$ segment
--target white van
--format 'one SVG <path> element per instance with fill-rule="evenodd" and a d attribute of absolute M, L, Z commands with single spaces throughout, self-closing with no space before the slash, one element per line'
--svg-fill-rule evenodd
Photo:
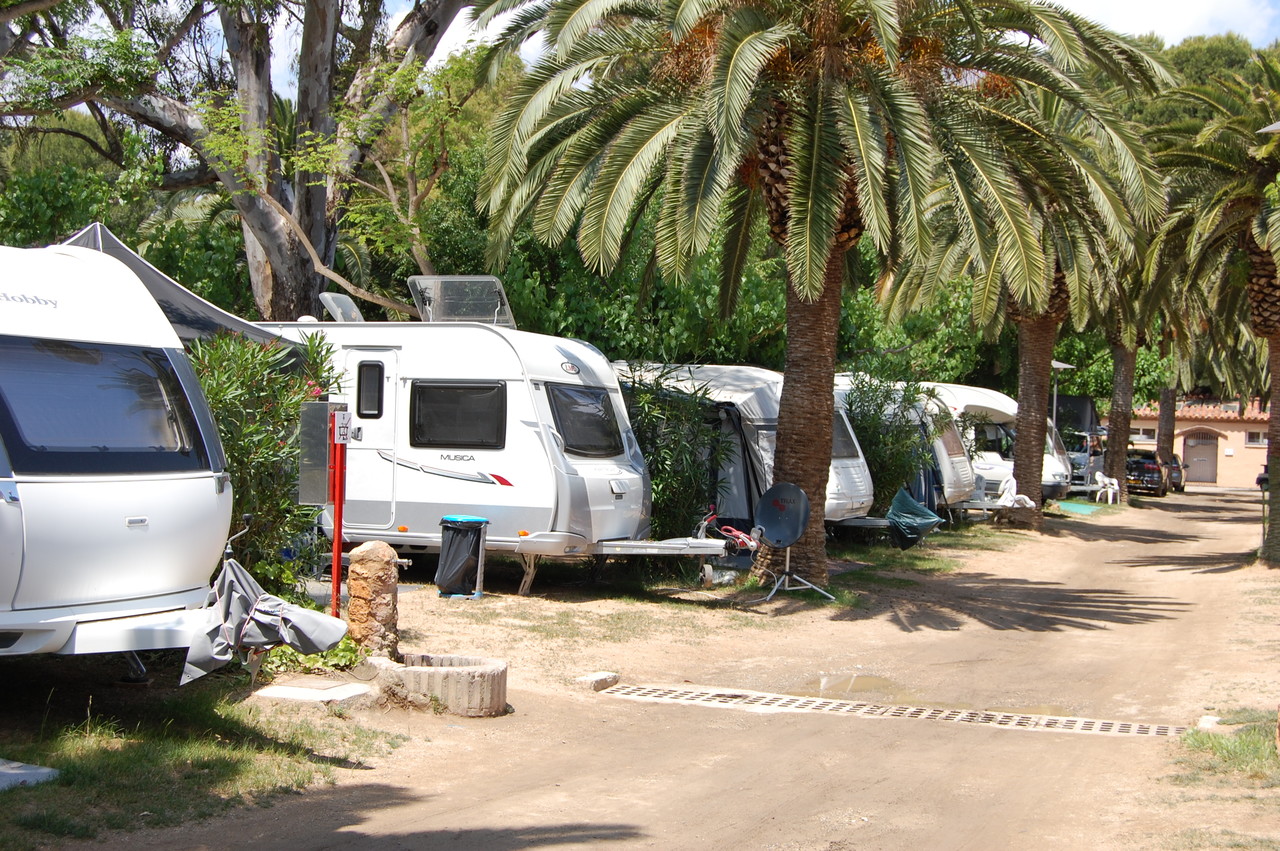
<path fill-rule="evenodd" d="M 957 418 L 963 416 L 969 423 L 969 437 L 976 450 L 973 467 L 984 480 L 984 494 L 989 499 L 997 498 L 1001 483 L 1013 473 L 1013 447 L 1017 402 L 1006 394 L 987 388 L 944 383 L 929 383 L 924 385 L 932 390 Z M 1071 464 L 1065 448 L 1051 421 L 1047 425 L 1042 472 L 1042 494 L 1044 499 L 1062 499 L 1070 490 Z"/>
<path fill-rule="evenodd" d="M 92 249 L 65 246 L 40 249 L 0 248 L 5 280 L 0 296 L 0 654 L 113 652 L 188 646 L 192 628 L 203 622 L 203 605 L 228 532 L 232 503 L 221 444 L 202 392 L 172 326 L 136 275 L 119 261 Z"/>
<path fill-rule="evenodd" d="M 933 400 L 924 395 L 913 408 L 923 432 L 926 412 L 933 414 L 935 432 L 930 443 L 932 464 L 919 472 L 916 482 L 908 483 L 908 488 L 916 499 L 931 510 L 961 509 L 964 503 L 973 498 L 976 489 L 974 471 L 952 417 Z M 834 388 L 837 409 L 843 411 L 847 406 L 847 395 L 860 379 L 858 373 L 837 373 Z M 942 417 L 936 416 L 940 412 L 948 415 Z"/>
<path fill-rule="evenodd" d="M 729 365 L 646 365 L 639 369 L 645 379 L 658 382 L 664 387 L 691 393 L 701 392 L 718 407 L 722 429 L 728 437 L 729 454 L 718 472 L 717 511 L 720 522 L 747 531 L 755 525 L 754 508 L 761 495 L 773 484 L 773 465 L 783 373 L 758 367 Z M 834 523 L 867 516 L 874 496 L 870 472 L 857 440 L 842 409 L 837 407 L 833 422 L 831 463 L 824 505 L 825 522 Z M 624 382 L 632 378 L 631 367 L 623 362 L 613 364 Z"/>
<path fill-rule="evenodd" d="M 329 401 L 347 403 L 353 415 L 342 534 L 347 541 L 382 540 L 403 551 L 439 551 L 443 515 L 471 515 L 487 518 L 486 549 L 523 555 L 529 583 L 537 558 L 628 554 L 719 555 L 724 542 L 689 538 L 649 541 L 650 483 L 645 462 L 628 420 L 617 379 L 607 359 L 588 343 L 473 322 L 303 322 L 258 324 L 289 341 L 320 333 L 334 348 L 342 388 Z M 332 517 L 324 514 L 324 531 L 332 537 Z"/>

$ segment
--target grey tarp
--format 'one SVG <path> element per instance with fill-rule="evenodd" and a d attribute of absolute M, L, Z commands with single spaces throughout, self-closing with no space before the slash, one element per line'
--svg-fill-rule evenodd
<path fill-rule="evenodd" d="M 142 281 L 167 317 L 184 345 L 196 339 L 206 339 L 223 330 L 235 332 L 263 343 L 279 340 L 276 336 L 206 301 L 190 291 L 149 263 L 123 243 L 101 223 L 92 223 L 62 244 L 90 248 L 109 255 L 123 263 Z"/>
<path fill-rule="evenodd" d="M 226 664 L 234 654 L 266 649 L 285 644 L 304 654 L 319 653 L 334 648 L 347 632 L 345 621 L 285 601 L 265 592 L 244 567 L 232 559 L 226 559 L 206 601 L 207 618 L 205 631 L 193 635 L 180 684 L 185 684 Z"/>

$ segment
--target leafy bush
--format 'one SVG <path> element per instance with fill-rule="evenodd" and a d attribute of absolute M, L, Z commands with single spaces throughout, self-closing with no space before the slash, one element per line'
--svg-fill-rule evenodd
<path fill-rule="evenodd" d="M 297 434 L 302 402 L 317 399 L 336 387 L 336 374 L 330 362 L 332 347 L 316 334 L 294 350 L 282 344 L 263 345 L 236 335 L 222 335 L 192 345 L 191 358 L 215 417 L 225 451 L 234 497 L 234 517 L 251 514 L 248 533 L 234 544 L 240 560 L 269 593 L 295 598 L 299 597 L 299 566 L 320 557 L 312 534 L 319 509 L 296 504 L 299 448 Z"/>
<path fill-rule="evenodd" d="M 875 493 L 872 514 L 884 514 L 899 488 L 912 479 L 924 464 L 931 463 L 930 444 L 936 428 L 932 415 L 922 410 L 918 401 L 922 392 L 921 386 L 914 382 L 890 382 L 861 373 L 855 373 L 845 400 L 846 412 L 864 454 L 873 479 Z"/>
<path fill-rule="evenodd" d="M 716 502 L 716 472 L 728 449 L 727 439 L 720 428 L 718 413 L 704 393 L 688 393 L 665 388 L 660 375 L 652 379 L 636 378 L 631 381 L 626 393 L 630 420 L 647 463 L 653 485 L 652 534 L 658 538 L 687 536 L 705 513 L 709 504 Z"/>

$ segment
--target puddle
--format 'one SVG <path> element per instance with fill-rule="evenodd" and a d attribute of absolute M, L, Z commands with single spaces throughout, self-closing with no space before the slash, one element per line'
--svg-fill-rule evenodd
<path fill-rule="evenodd" d="M 982 711 L 1009 714 L 1070 717 L 1074 714 L 1070 708 L 1062 705 L 1044 704 L 1017 706 L 978 706 L 968 703 L 929 701 L 904 686 L 885 677 L 861 674 L 838 674 L 823 676 L 788 693 L 796 696 L 871 702 L 884 704 L 922 706 L 967 710 L 974 709 Z"/>

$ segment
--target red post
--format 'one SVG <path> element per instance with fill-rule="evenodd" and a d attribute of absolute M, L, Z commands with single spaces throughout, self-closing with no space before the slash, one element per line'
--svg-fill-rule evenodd
<path fill-rule="evenodd" d="M 330 425 L 331 450 L 330 455 L 330 494 L 333 506 L 333 527 L 331 577 L 332 581 L 331 604 L 331 614 L 335 617 L 339 617 L 340 607 L 340 590 L 342 571 L 343 517 L 343 508 L 345 500 L 346 444 L 345 439 L 340 441 L 336 424 L 337 414 L 331 416 Z"/>

